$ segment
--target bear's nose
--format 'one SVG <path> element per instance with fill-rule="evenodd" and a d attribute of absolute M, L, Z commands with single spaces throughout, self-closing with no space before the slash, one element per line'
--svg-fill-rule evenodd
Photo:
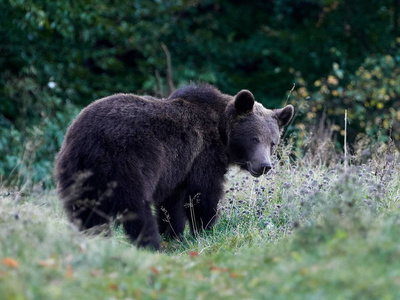
<path fill-rule="evenodd" d="M 269 169 L 270 171 L 272 167 L 270 163 L 264 163 L 260 165 L 260 169 L 261 169 L 263 174 L 265 174 L 269 172 Z"/>

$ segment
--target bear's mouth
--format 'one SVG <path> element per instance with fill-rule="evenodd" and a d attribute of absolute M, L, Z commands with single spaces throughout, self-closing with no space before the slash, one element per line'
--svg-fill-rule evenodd
<path fill-rule="evenodd" d="M 251 168 L 249 169 L 248 170 L 253 177 L 259 177 L 263 175 L 264 174 L 266 173 L 262 173 L 256 172 L 252 169 Z"/>
<path fill-rule="evenodd" d="M 247 162 L 236 163 L 239 165 L 240 169 L 248 171 L 253 177 L 259 177 L 266 173 L 267 172 L 258 172 L 252 169 L 251 165 L 250 167 L 250 162 L 247 161 Z"/>

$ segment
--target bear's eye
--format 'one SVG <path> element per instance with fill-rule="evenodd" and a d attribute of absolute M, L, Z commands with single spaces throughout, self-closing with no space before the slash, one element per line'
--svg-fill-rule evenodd
<path fill-rule="evenodd" d="M 256 144 L 260 142 L 260 141 L 257 137 L 253 137 L 252 136 L 251 141 Z"/>
<path fill-rule="evenodd" d="M 276 144 L 272 142 L 271 145 L 271 150 L 274 151 Z"/>

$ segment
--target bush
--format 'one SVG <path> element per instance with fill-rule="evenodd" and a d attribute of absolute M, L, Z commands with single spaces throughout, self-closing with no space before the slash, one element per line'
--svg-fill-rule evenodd
<path fill-rule="evenodd" d="M 67 101 L 63 101 L 59 95 L 59 87 L 50 85 L 42 87 L 35 76 L 34 71 L 29 70 L 18 79 L 14 78 L 6 81 L 4 88 L 5 93 L 10 100 L 1 104 L 1 111 L 8 112 L 17 109 L 19 117 L 12 122 L 3 115 L 0 115 L 0 173 L 3 177 L 3 185 L 14 185 L 30 187 L 33 183 L 41 183 L 47 185 L 52 185 L 52 168 L 54 157 L 61 145 L 66 128 L 78 111 L 76 106 Z"/>
<path fill-rule="evenodd" d="M 330 74 L 312 83 L 306 82 L 300 75 L 298 79 L 300 86 L 293 94 L 299 103 L 301 122 L 296 122 L 294 126 L 303 136 L 305 133 L 304 129 L 316 124 L 320 131 L 324 127 L 331 137 L 336 137 L 337 145 L 343 144 L 344 133 L 344 118 L 346 109 L 348 116 L 348 141 L 352 146 L 365 139 L 371 140 L 370 147 L 378 141 L 386 143 L 393 141 L 396 146 L 400 147 L 400 104 L 398 100 L 400 96 L 400 52 L 396 51 L 394 55 L 372 55 L 367 58 L 354 73 L 346 73 L 338 64 L 334 64 Z M 314 133 L 319 132 L 315 129 Z"/>

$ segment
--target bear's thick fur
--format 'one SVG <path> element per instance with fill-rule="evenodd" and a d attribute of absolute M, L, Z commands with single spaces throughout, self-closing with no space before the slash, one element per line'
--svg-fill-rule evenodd
<path fill-rule="evenodd" d="M 159 233 L 169 236 L 181 236 L 188 219 L 192 233 L 199 229 L 208 229 L 215 223 L 218 203 L 222 197 L 224 176 L 230 164 L 235 164 L 248 171 L 254 176 L 260 176 L 271 168 L 270 156 L 279 141 L 282 128 L 290 121 L 293 115 L 293 107 L 289 105 L 279 110 L 268 110 L 254 100 L 253 94 L 244 89 L 235 96 L 225 95 L 212 86 L 203 84 L 186 86 L 178 90 L 167 99 L 159 100 L 151 97 L 128 94 L 118 94 L 98 100 L 83 109 L 68 129 L 61 149 L 57 157 L 55 170 L 60 195 L 69 218 L 82 230 L 97 228 L 108 228 L 109 223 L 114 217 L 121 222 L 127 235 L 137 245 L 156 249 L 160 247 Z M 155 216 L 151 210 L 154 204 Z"/>

